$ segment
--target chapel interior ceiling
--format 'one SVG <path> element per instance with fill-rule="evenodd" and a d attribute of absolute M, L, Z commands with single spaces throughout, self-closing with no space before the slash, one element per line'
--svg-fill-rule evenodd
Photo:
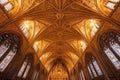
<path fill-rule="evenodd" d="M 101 16 L 109 16 L 111 11 L 111 10 L 104 6 L 104 4 L 109 0 L 15 0 L 15 9 L 11 10 L 9 13 L 9 15 L 13 15 L 9 18 L 14 19 L 20 18 L 18 19 L 16 23 L 18 23 L 21 30 L 25 28 L 22 27 L 25 27 L 27 31 L 29 32 L 25 35 L 28 40 L 33 46 L 34 49 L 40 60 L 45 67 L 48 71 L 49 72 L 53 66 L 57 63 L 58 63 L 58 65 L 61 63 L 65 65 L 67 67 L 68 71 L 71 71 L 72 69 L 81 57 L 87 47 L 91 41 L 97 31 L 101 26 L 103 23 L 101 20 Z"/>

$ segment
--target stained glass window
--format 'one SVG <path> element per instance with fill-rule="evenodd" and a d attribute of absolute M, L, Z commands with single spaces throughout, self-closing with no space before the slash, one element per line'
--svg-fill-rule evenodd
<path fill-rule="evenodd" d="M 19 37 L 14 35 L 15 34 L 7 33 L 9 34 L 5 33 L 1 35 L 0 38 L 0 45 L 1 43 L 0 48 L 0 58 L 2 59 L 0 63 L 0 72 L 3 72 L 7 67 L 10 63 L 10 61 L 11 63 L 16 54 L 20 45 L 19 46 L 20 41 L 19 43 L 20 39 Z"/>
<path fill-rule="evenodd" d="M 112 41 L 108 42 L 110 43 L 110 47 L 119 55 L 120 58 L 120 47 L 118 43 Z"/>
<path fill-rule="evenodd" d="M 104 51 L 107 56 L 117 69 L 120 69 L 120 62 L 115 56 L 109 48 L 105 48 Z"/>
<path fill-rule="evenodd" d="M 12 51 L 11 50 L 8 54 L 3 60 L 0 64 L 0 70 L 1 72 L 5 70 L 5 69 L 12 60 L 15 55 L 16 54 Z"/>
<path fill-rule="evenodd" d="M 87 67 L 90 75 L 91 77 L 92 79 L 93 77 L 93 75 L 91 70 L 89 66 L 89 64 Z"/>
<path fill-rule="evenodd" d="M 30 62 L 28 57 L 27 56 L 21 67 L 19 71 L 17 76 L 21 78 L 25 78 L 24 79 L 26 78 L 31 67 L 31 62 Z"/>
<path fill-rule="evenodd" d="M 106 55 L 107 57 L 112 63 L 116 69 L 120 69 L 120 62 L 118 58 L 120 57 L 120 44 L 119 46 L 120 43 L 119 38 L 119 34 L 111 31 L 111 32 L 104 33 L 101 37 L 100 40 L 101 38 L 100 46 L 101 44 L 100 48 L 101 47 L 103 51 Z M 101 45 L 105 44 L 104 45 L 104 46 Z"/>
<path fill-rule="evenodd" d="M 18 77 L 21 77 L 27 65 L 27 61 L 24 61 L 20 70 L 19 69 Z"/>
<path fill-rule="evenodd" d="M 91 78 L 93 79 L 102 75 L 103 75 L 102 71 L 99 65 L 98 66 L 98 62 L 97 62 L 95 57 L 91 55 L 87 56 L 89 57 L 87 63 L 87 68 Z"/>
<path fill-rule="evenodd" d="M 102 72 L 97 62 L 96 61 L 95 59 L 93 62 L 93 64 L 94 66 L 98 74 L 98 75 L 102 75 Z"/>
<path fill-rule="evenodd" d="M 83 70 L 80 71 L 80 76 L 81 80 L 85 80 L 85 76 L 84 75 Z"/>
<path fill-rule="evenodd" d="M 90 66 L 92 71 L 94 75 L 94 77 L 97 77 L 97 74 L 92 64 L 90 62 Z"/>
<path fill-rule="evenodd" d="M 101 39 L 102 45 L 101 47 L 106 55 L 107 55 L 108 58 L 112 63 L 116 69 L 120 69 L 120 62 L 118 58 L 120 57 L 120 47 L 119 42 L 120 44 L 119 40 L 119 36 L 120 38 L 119 34 L 111 31 L 112 32 L 107 32 L 102 35 L 100 39 Z M 104 43 L 104 48 L 103 46 Z M 100 44 L 101 44 L 101 43 L 100 42 Z"/>
<path fill-rule="evenodd" d="M 24 72 L 23 78 L 27 78 L 26 77 L 30 69 L 31 65 L 31 63 L 29 63 L 26 68 L 25 73 Z"/>
<path fill-rule="evenodd" d="M 0 57 L 2 57 L 8 49 L 9 49 L 10 45 L 8 45 L 4 43 L 4 45 L 3 43 L 0 47 Z"/>

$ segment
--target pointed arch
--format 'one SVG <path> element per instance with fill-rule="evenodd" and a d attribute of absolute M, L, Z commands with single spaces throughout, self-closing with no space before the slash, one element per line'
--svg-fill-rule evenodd
<path fill-rule="evenodd" d="M 98 63 L 96 58 L 91 54 L 87 53 L 85 57 L 85 61 L 87 66 L 87 71 L 88 71 L 90 76 L 92 80 L 104 79 L 102 70 L 101 69 Z"/>
<path fill-rule="evenodd" d="M 21 47 L 22 41 L 22 40 L 21 36 L 17 33 L 12 32 L 8 31 L 4 32 L 1 32 L 0 35 L 0 72 L 7 72 L 7 70 L 10 70 L 8 68 L 12 67 L 14 62 L 15 62 L 15 60 L 17 56 L 19 53 Z"/>
<path fill-rule="evenodd" d="M 111 77 L 118 79 L 120 79 L 119 77 L 120 75 L 120 33 L 116 31 L 112 30 L 109 30 L 109 31 L 102 33 L 98 39 L 99 39 L 98 42 L 99 40 L 99 45 L 101 52 L 102 59 L 107 69 L 108 73 L 108 75 L 114 75 Z"/>
<path fill-rule="evenodd" d="M 31 73 L 34 61 L 34 55 L 32 53 L 28 53 L 30 54 L 27 54 L 23 60 L 22 65 L 21 65 L 18 73 L 17 76 L 19 79 L 24 79 L 22 80 L 27 79 L 28 79 L 29 76 L 30 78 L 30 74 L 27 73 Z"/>

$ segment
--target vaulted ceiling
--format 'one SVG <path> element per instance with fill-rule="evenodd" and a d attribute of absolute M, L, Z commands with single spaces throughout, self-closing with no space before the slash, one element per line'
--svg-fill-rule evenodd
<path fill-rule="evenodd" d="M 28 26 L 25 28 L 28 28 L 29 36 L 27 37 L 30 44 L 32 44 L 40 60 L 48 71 L 50 71 L 53 66 L 57 63 L 60 64 L 60 63 L 65 65 L 69 72 L 70 71 L 71 71 L 74 66 L 78 61 L 84 53 L 84 52 L 86 48 L 89 44 L 97 31 L 103 23 L 101 20 L 106 18 L 107 20 L 106 16 L 109 16 L 111 11 L 111 10 L 106 7 L 105 4 L 108 0 L 15 0 L 14 9 L 8 12 L 10 17 L 11 22 L 17 20 L 16 24 L 17 22 L 21 27 L 24 23 L 24 26 Z"/>

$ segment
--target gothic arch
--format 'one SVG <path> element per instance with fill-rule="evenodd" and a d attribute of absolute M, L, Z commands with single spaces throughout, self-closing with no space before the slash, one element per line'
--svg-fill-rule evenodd
<path fill-rule="evenodd" d="M 16 68 L 15 67 L 15 66 L 12 65 L 15 64 L 17 59 L 20 55 L 21 48 L 22 44 L 22 38 L 20 34 L 15 32 L 7 31 L 3 31 L 5 32 L 0 32 L 0 74 L 7 75 L 5 74 L 10 73 L 10 74 L 6 76 L 10 76 L 11 75 L 11 71 Z"/>
<path fill-rule="evenodd" d="M 92 80 L 104 80 L 103 72 L 102 71 L 99 65 L 95 56 L 90 53 L 86 53 L 85 58 L 85 62 L 87 67 L 86 67 L 91 79 Z"/>
<path fill-rule="evenodd" d="M 34 63 L 34 57 L 33 53 L 29 53 L 26 55 L 25 56 L 19 68 L 19 70 L 17 74 L 17 78 L 20 79 L 25 80 L 31 78 L 31 77 L 33 70 L 32 68 Z M 28 75 L 28 73 L 29 73 L 29 74 Z"/>
<path fill-rule="evenodd" d="M 120 79 L 119 77 L 120 75 L 120 33 L 114 30 L 110 30 L 106 32 L 105 32 L 100 35 L 98 39 L 99 39 L 98 42 L 99 40 L 98 45 L 99 43 L 100 56 L 103 58 L 101 58 L 103 62 L 106 67 L 108 74 L 108 76 L 112 79 L 113 78 Z"/>

